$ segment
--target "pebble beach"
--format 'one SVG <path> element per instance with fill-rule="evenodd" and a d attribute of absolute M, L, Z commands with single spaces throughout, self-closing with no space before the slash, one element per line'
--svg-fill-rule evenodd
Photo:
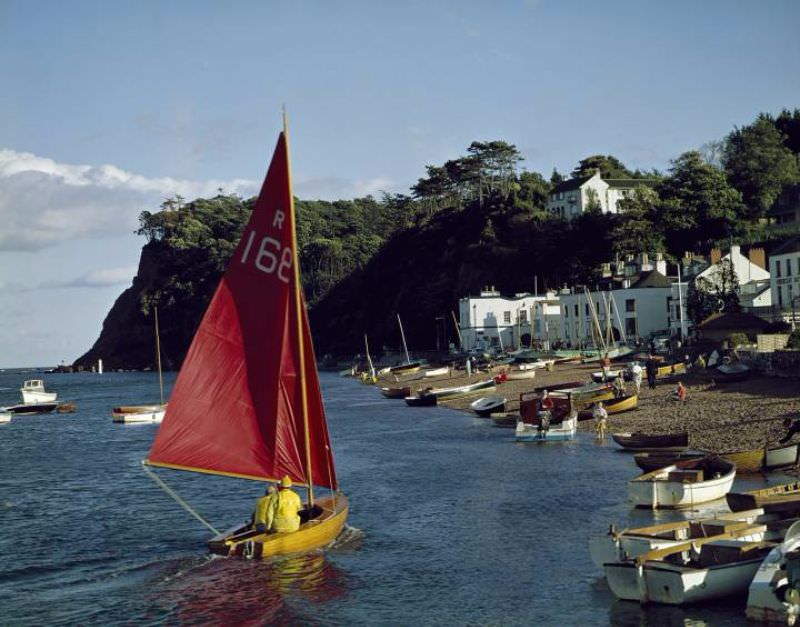
<path fill-rule="evenodd" d="M 679 377 L 687 389 L 687 400 L 682 403 L 664 398 L 676 387 L 678 379 L 658 381 L 655 390 L 648 389 L 646 379 L 642 383 L 637 410 L 608 416 L 608 433 L 623 432 L 667 433 L 682 430 L 688 431 L 690 447 L 718 453 L 726 453 L 775 444 L 787 432 L 782 423 L 783 417 L 800 415 L 800 380 L 788 378 L 779 378 L 753 375 L 747 381 L 715 385 L 704 378 L 702 372 L 690 373 Z M 439 406 L 470 412 L 469 405 L 478 398 L 492 394 L 502 395 L 508 399 L 506 407 L 509 412 L 518 411 L 520 394 L 537 387 L 569 381 L 591 381 L 591 373 L 600 371 L 596 364 L 556 364 L 552 371 L 537 369 L 535 379 L 502 382 L 494 391 L 439 402 Z M 464 371 L 456 370 L 449 377 L 401 382 L 379 381 L 378 386 L 410 385 L 413 392 L 426 387 L 453 387 L 482 380 L 500 373 L 503 368 L 495 367 L 491 371 L 474 373 L 468 377 Z M 581 421 L 578 430 L 593 430 L 593 421 Z M 627 382 L 626 388 L 631 392 L 634 384 Z"/>

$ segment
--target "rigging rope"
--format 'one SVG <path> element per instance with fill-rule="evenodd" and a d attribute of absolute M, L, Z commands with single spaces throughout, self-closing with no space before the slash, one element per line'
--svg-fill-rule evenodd
<path fill-rule="evenodd" d="M 220 532 L 216 529 L 208 522 L 186 502 L 157 476 L 153 471 L 149 469 L 147 465 L 143 460 L 142 464 L 142 468 L 148 476 L 188 512 L 216 535 L 219 535 Z"/>

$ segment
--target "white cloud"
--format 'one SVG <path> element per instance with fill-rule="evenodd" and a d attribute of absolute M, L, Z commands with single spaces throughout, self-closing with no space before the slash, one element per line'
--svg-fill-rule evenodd
<path fill-rule="evenodd" d="M 137 271 L 137 266 L 128 266 L 124 267 L 99 269 L 92 270 L 75 278 L 66 280 L 50 280 L 39 283 L 7 282 L 0 281 L 0 290 L 6 293 L 21 293 L 47 289 L 47 290 L 69 288 L 105 288 L 110 286 L 130 284 Z"/>
<path fill-rule="evenodd" d="M 178 195 L 191 199 L 216 195 L 221 187 L 225 192 L 249 196 L 257 192 L 258 182 L 243 179 L 194 181 L 165 178 L 149 178 L 128 172 L 112 165 L 95 166 L 64 164 L 36 155 L 5 149 L 0 151 L 0 250 L 38 250 L 60 242 L 79 238 L 112 236 L 129 233 L 137 227 L 139 213 L 144 209 L 155 210 L 165 198 Z"/>
<path fill-rule="evenodd" d="M 168 178 L 149 178 L 126 171 L 113 165 L 77 165 L 60 163 L 48 158 L 7 149 L 0 149 L 0 251 L 29 251 L 40 250 L 68 240 L 114 236 L 131 233 L 138 227 L 138 216 L 142 210 L 156 210 L 166 198 L 179 195 L 188 200 L 216 195 L 219 189 L 246 197 L 257 194 L 261 182 L 244 179 L 193 181 Z M 386 177 L 354 181 L 332 177 L 299 179 L 295 184 L 295 192 L 299 198 L 333 200 L 360 197 L 393 191 L 394 183 Z"/>

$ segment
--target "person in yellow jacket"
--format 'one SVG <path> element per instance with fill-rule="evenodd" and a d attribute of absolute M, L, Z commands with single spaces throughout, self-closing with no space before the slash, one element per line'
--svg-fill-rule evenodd
<path fill-rule="evenodd" d="M 254 517 L 254 524 L 257 530 L 263 532 L 290 532 L 298 530 L 300 525 L 299 511 L 303 508 L 300 498 L 291 488 L 293 484 L 288 476 L 284 476 L 276 491 L 273 485 L 268 487 L 266 495 L 258 500 Z"/>

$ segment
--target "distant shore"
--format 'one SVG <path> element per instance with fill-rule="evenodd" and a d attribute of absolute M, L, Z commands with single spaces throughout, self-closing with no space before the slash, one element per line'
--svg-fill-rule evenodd
<path fill-rule="evenodd" d="M 800 415 L 800 382 L 796 379 L 775 378 L 755 375 L 746 381 L 715 386 L 690 373 L 680 379 L 687 388 L 687 400 L 683 403 L 664 399 L 665 395 L 676 386 L 676 380 L 658 383 L 655 390 L 648 389 L 646 380 L 642 383 L 638 410 L 608 416 L 609 432 L 639 431 L 649 433 L 665 433 L 686 429 L 689 433 L 689 447 L 724 453 L 776 444 L 786 431 L 782 423 L 783 417 Z M 507 411 L 518 411 L 520 394 L 536 387 L 568 381 L 589 381 L 592 372 L 600 371 L 597 364 L 575 365 L 558 365 L 551 371 L 540 369 L 533 380 L 508 381 L 498 385 L 496 391 L 483 395 L 496 394 L 507 397 Z M 500 368 L 496 367 L 490 372 L 473 373 L 469 378 L 463 370 L 454 371 L 451 377 L 406 382 L 414 392 L 425 387 L 451 387 L 482 380 L 500 373 Z M 481 395 L 440 401 L 439 406 L 469 411 L 469 405 Z M 592 421 L 581 421 L 578 430 L 593 430 Z M 378 386 L 399 386 L 399 382 L 379 381 Z M 629 381 L 627 385 L 630 392 L 634 386 Z M 794 438 L 800 441 L 800 434 Z"/>

